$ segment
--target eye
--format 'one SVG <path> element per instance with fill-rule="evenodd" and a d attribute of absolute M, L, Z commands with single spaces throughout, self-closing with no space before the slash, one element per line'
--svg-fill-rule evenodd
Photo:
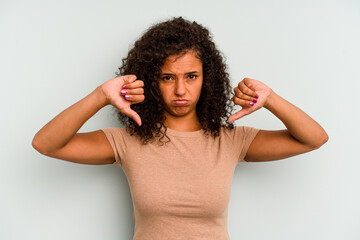
<path fill-rule="evenodd" d="M 197 77 L 197 75 L 192 74 L 188 76 L 190 77 L 188 78 L 192 79 L 196 79 Z"/>
<path fill-rule="evenodd" d="M 166 76 L 162 78 L 162 80 L 167 81 L 171 80 L 171 76 Z"/>

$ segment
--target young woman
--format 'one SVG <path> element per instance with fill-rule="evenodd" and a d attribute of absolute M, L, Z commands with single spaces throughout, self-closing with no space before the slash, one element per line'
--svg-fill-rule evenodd
<path fill-rule="evenodd" d="M 109 164 L 116 163 L 123 168 L 130 186 L 134 207 L 135 232 L 134 239 L 229 239 L 227 228 L 227 210 L 233 173 L 238 162 L 243 161 L 259 162 L 283 159 L 317 149 L 328 140 L 328 136 L 321 126 L 301 110 L 276 94 L 273 90 L 261 82 L 250 78 L 242 79 L 234 89 L 234 97 L 230 96 L 232 90 L 228 74 L 221 55 L 214 45 L 207 29 L 195 22 L 190 22 L 180 17 L 152 26 L 137 42 L 124 60 L 118 76 L 104 83 L 87 96 L 62 112 L 43 127 L 34 137 L 33 146 L 41 153 L 51 157 L 84 164 Z M 263 107 L 270 111 L 284 123 L 287 129 L 275 131 L 262 130 L 247 126 L 235 127 L 232 122 Z M 119 109 L 119 118 L 125 126 L 124 128 L 109 128 L 86 133 L 78 133 L 79 128 L 100 109 L 110 104 Z M 232 115 L 232 103 L 242 106 L 242 110 Z"/>

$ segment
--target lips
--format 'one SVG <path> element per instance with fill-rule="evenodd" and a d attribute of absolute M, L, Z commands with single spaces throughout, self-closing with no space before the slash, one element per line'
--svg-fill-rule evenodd
<path fill-rule="evenodd" d="M 188 104 L 188 100 L 184 99 L 177 99 L 179 100 L 174 100 L 173 102 L 174 104 L 179 106 L 183 106 Z"/>

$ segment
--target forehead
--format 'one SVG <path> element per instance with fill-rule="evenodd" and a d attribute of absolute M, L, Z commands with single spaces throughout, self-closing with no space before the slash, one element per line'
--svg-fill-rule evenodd
<path fill-rule="evenodd" d="M 178 74 L 195 71 L 202 71 L 202 64 L 201 60 L 197 57 L 197 55 L 195 51 L 192 50 L 185 53 L 186 54 L 176 55 L 172 55 L 167 58 L 166 59 L 161 69 L 163 74 L 164 73 L 171 73 Z"/>

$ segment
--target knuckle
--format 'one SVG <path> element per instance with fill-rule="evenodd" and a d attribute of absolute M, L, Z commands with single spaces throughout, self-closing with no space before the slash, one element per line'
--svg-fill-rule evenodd
<path fill-rule="evenodd" d="M 129 74 L 131 75 L 126 75 L 127 77 L 127 82 L 130 83 L 135 81 L 136 79 L 136 75 Z"/>
<path fill-rule="evenodd" d="M 252 83 L 248 83 L 247 85 L 248 89 L 247 89 L 250 93 L 251 91 L 252 93 L 251 88 L 253 88 L 253 84 Z"/>
<path fill-rule="evenodd" d="M 233 98 L 234 103 L 240 105 L 240 99 L 236 97 Z"/>
<path fill-rule="evenodd" d="M 252 91 L 249 89 L 249 85 L 244 85 L 243 89 L 241 90 L 246 94 L 248 94 Z"/>
<path fill-rule="evenodd" d="M 239 91 L 240 92 L 237 92 L 236 96 L 240 98 L 244 97 L 244 94 L 243 93 Z"/>
<path fill-rule="evenodd" d="M 241 82 L 240 82 L 238 87 L 240 91 L 241 90 L 242 91 L 245 87 L 245 85 L 243 81 Z"/>

